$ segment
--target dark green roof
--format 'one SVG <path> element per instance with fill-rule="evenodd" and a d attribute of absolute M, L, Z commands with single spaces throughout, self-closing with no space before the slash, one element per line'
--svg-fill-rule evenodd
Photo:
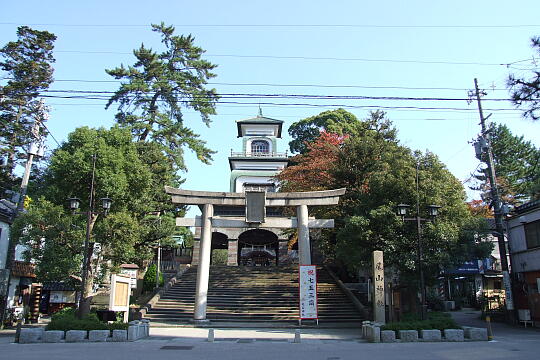
<path fill-rule="evenodd" d="M 281 136 L 282 125 L 285 121 L 270 118 L 259 115 L 257 117 L 241 120 L 237 120 L 236 123 L 237 123 L 238 137 L 242 136 L 241 130 L 241 126 L 245 124 L 263 124 L 278 125 L 278 132 L 277 137 L 280 138 Z"/>

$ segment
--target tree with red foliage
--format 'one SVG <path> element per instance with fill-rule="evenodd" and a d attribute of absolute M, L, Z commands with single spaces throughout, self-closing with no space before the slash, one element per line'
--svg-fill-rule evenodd
<path fill-rule="evenodd" d="M 306 143 L 306 153 L 295 156 L 290 160 L 293 164 L 281 172 L 278 177 L 282 185 L 282 189 L 286 191 L 315 191 L 328 189 L 333 187 L 336 181 L 331 171 L 337 162 L 340 148 L 347 136 L 322 131 L 315 141 L 310 143 Z"/>
<path fill-rule="evenodd" d="M 478 216 L 486 218 L 493 218 L 494 216 L 493 210 L 482 200 L 473 200 L 467 203 L 469 210 L 473 216 Z"/>

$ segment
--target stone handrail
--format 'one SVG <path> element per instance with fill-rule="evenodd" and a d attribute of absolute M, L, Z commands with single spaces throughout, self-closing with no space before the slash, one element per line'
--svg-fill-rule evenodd
<path fill-rule="evenodd" d="M 368 312 L 362 303 L 356 297 L 351 291 L 351 290 L 347 288 L 339 278 L 334 274 L 332 270 L 328 268 L 329 267 L 325 265 L 324 267 L 330 275 L 338 285 L 339 287 L 346 295 L 363 317 L 367 318 L 368 316 Z"/>

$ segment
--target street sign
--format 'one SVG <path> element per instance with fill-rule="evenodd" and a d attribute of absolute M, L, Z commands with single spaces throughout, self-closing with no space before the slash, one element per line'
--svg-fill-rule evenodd
<path fill-rule="evenodd" d="M 317 282 L 316 265 L 300 265 L 299 276 L 300 304 L 300 320 L 305 319 L 318 319 L 317 294 Z"/>

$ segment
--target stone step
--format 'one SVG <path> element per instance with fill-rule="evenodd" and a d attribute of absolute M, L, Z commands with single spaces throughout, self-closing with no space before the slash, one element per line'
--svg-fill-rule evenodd
<path fill-rule="evenodd" d="M 268 268 L 212 267 L 210 273 L 207 314 L 207 319 L 215 321 L 277 321 L 296 322 L 298 318 L 298 267 L 282 268 Z M 196 268 L 192 268 L 179 279 L 148 312 L 146 317 L 160 321 L 189 321 L 193 316 L 196 282 Z M 318 281 L 318 306 L 320 319 L 335 322 L 346 322 L 363 320 L 359 313 L 324 270 L 320 270 Z"/>

